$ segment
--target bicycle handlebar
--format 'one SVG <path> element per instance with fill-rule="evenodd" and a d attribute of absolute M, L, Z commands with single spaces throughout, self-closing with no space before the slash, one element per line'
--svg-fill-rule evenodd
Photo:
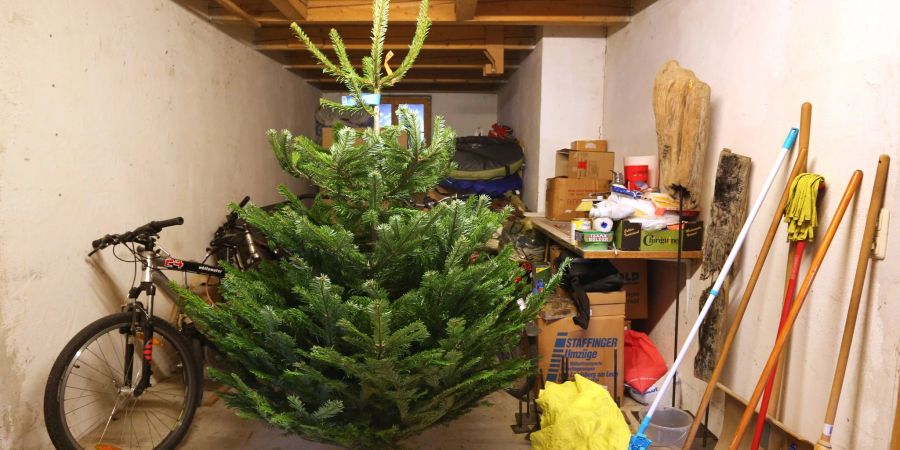
<path fill-rule="evenodd" d="M 225 228 L 230 228 L 234 226 L 238 218 L 238 214 L 236 211 L 232 211 L 228 216 L 226 220 Z M 250 200 L 250 196 L 245 196 L 242 200 L 238 205 L 238 209 L 243 209 L 247 204 Z"/>
<path fill-rule="evenodd" d="M 106 235 L 98 239 L 94 240 L 91 244 L 94 250 L 89 255 L 111 244 L 115 244 L 132 241 L 136 238 L 142 237 L 159 233 L 163 229 L 169 227 L 183 224 L 185 220 L 181 217 L 176 217 L 171 219 L 156 221 L 152 221 L 133 230 L 117 235 Z"/>

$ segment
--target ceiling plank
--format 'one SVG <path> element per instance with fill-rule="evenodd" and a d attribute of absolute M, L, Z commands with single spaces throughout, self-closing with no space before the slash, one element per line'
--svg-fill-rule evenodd
<path fill-rule="evenodd" d="M 299 21 L 306 20 L 308 13 L 307 5 L 305 0 L 268 0 L 274 6 L 289 20 Z"/>
<path fill-rule="evenodd" d="M 464 64 L 422 64 L 416 63 L 412 70 L 465 70 L 482 71 L 485 65 L 480 63 Z M 319 64 L 286 64 L 282 67 L 289 70 L 321 70 L 322 66 Z M 506 69 L 510 69 L 514 70 L 519 68 L 519 65 L 514 64 L 512 65 L 505 65 Z M 354 64 L 354 68 L 362 68 L 361 64 Z"/>
<path fill-rule="evenodd" d="M 421 47 L 423 51 L 445 50 L 486 50 L 489 44 L 482 42 L 480 43 L 437 43 L 425 44 Z M 295 42 L 282 42 L 280 43 L 272 43 L 258 44 L 254 47 L 260 51 L 305 51 L 306 47 L 303 43 Z M 503 44 L 501 48 L 511 50 L 534 50 L 535 44 Z M 344 47 L 349 50 L 365 50 L 371 47 L 370 43 L 351 44 L 347 43 Z M 383 46 L 385 50 L 408 50 L 409 44 L 393 44 L 387 43 Z M 329 50 L 333 48 L 333 44 L 322 44 L 317 46 L 321 50 Z"/>
<path fill-rule="evenodd" d="M 475 16 L 478 0 L 456 0 L 455 5 L 455 19 L 458 21 L 465 21 L 473 19 Z"/>
<path fill-rule="evenodd" d="M 254 28 L 259 28 L 262 26 L 259 21 L 231 0 L 214 0 L 214 1 L 233 14 L 239 17 L 244 22 Z"/>
<path fill-rule="evenodd" d="M 628 24 L 633 10 L 630 2 L 625 0 L 477 0 L 432 0 L 428 15 L 435 24 L 480 25 L 502 25 L 506 24 L 537 25 L 568 24 L 602 26 Z M 371 2 L 367 0 L 307 0 L 308 15 L 302 25 L 371 24 Z M 390 17 L 392 24 L 410 24 L 415 22 L 418 10 L 418 1 L 396 1 L 391 4 Z M 290 25 L 291 21 L 278 12 L 260 11 L 254 19 L 266 26 Z M 243 20 L 228 9 L 210 9 L 210 20 L 222 23 Z M 459 18 L 460 12 L 473 17 L 463 20 Z M 474 4 L 474 12 L 470 12 L 468 4 Z"/>
<path fill-rule="evenodd" d="M 481 43 L 493 37 L 500 44 L 535 44 L 537 40 L 537 27 L 531 26 L 509 26 L 487 27 L 480 25 L 465 25 L 461 26 L 435 25 L 429 30 L 428 43 Z M 255 37 L 255 44 L 298 42 L 291 29 L 284 27 L 265 27 L 257 30 Z M 371 44 L 371 26 L 338 24 L 334 27 L 339 33 L 346 44 Z M 415 27 L 408 25 L 397 25 L 390 28 L 385 43 L 408 46 L 415 32 Z M 319 44 L 327 44 L 331 42 L 330 36 L 331 26 L 311 25 L 302 24 L 302 28 L 312 42 Z"/>
<path fill-rule="evenodd" d="M 499 78 L 414 78 L 405 78 L 399 82 L 398 85 L 405 83 L 414 84 L 503 84 L 507 83 L 507 80 Z M 333 84 L 339 84 L 330 78 L 322 78 L 318 79 L 308 79 L 308 83 Z"/>

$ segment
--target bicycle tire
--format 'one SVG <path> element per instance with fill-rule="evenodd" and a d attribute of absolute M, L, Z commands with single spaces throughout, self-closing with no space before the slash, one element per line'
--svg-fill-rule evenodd
<path fill-rule="evenodd" d="M 135 413 L 144 412 L 148 422 L 146 426 L 152 440 L 151 425 L 160 436 L 159 444 L 151 442 L 151 446 L 158 450 L 169 450 L 175 448 L 188 431 L 200 398 L 196 393 L 202 390 L 200 365 L 186 338 L 167 322 L 159 318 L 154 318 L 154 355 L 154 382 L 139 397 L 131 396 L 131 412 L 128 411 L 128 394 L 120 387 L 98 391 L 106 401 L 111 394 L 116 400 L 102 434 L 106 434 L 109 424 Z M 87 350 L 96 355 L 88 346 L 115 332 L 123 334 L 125 330 L 131 330 L 132 312 L 124 312 L 103 317 L 88 325 L 72 338 L 57 357 L 49 375 L 44 396 L 44 418 L 49 437 L 57 449 L 68 450 L 87 448 L 93 449 L 102 443 L 89 444 L 84 447 L 73 437 L 63 410 L 67 400 L 65 396 L 69 375 L 79 375 L 73 370 L 91 367 L 81 356 Z M 178 396 L 167 392 L 163 389 L 171 378 L 184 382 L 184 403 L 180 413 L 175 419 L 174 428 L 166 434 L 159 432 L 150 415 L 163 423 L 152 409 L 148 413 L 144 405 L 166 402 L 164 395 Z M 103 370 L 93 369 L 116 382 L 116 371 L 108 362 L 105 369 L 99 363 L 101 358 L 97 357 L 98 364 Z M 91 409 L 100 410 L 101 425 L 106 413 L 101 404 Z M 171 376 L 166 376 L 160 364 L 166 364 Z M 146 399 L 140 409 L 136 407 L 140 399 Z M 84 434 L 92 434 L 95 428 L 88 428 Z M 124 399 L 122 409 L 118 409 L 120 399 Z M 85 369 L 79 373 L 86 374 L 90 373 Z M 172 345 L 172 351 L 167 349 L 166 345 Z M 95 401 L 78 407 L 84 408 Z M 103 361 L 108 361 L 104 353 Z M 93 417 L 89 426 L 93 427 Z M 117 444 L 116 448 L 126 448 Z M 96 388 L 104 389 L 102 384 Z M 84 392 L 89 389 L 78 388 Z M 132 427 L 135 422 L 132 416 Z"/>

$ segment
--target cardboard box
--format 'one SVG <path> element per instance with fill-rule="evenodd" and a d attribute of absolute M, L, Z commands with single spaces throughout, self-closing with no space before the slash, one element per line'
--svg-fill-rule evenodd
<path fill-rule="evenodd" d="M 616 247 L 620 250 L 631 251 L 678 251 L 679 230 L 642 230 L 640 224 L 630 222 L 623 220 L 616 225 L 615 240 Z M 703 237 L 703 222 L 686 222 L 684 229 L 684 244 L 681 249 L 687 251 L 701 250 Z"/>
<path fill-rule="evenodd" d="M 610 260 L 614 267 L 622 273 L 624 277 L 624 284 L 623 288 L 626 293 L 625 314 L 626 319 L 644 319 L 648 318 L 648 282 L 647 278 L 648 270 L 647 261 L 640 259 L 618 259 L 616 260 Z"/>
<path fill-rule="evenodd" d="M 623 393 L 624 337 L 624 315 L 604 315 L 600 312 L 617 304 L 621 307 L 624 303 L 625 297 L 624 290 L 615 293 L 601 294 L 588 294 L 592 302 L 608 302 L 591 305 L 592 314 L 588 329 L 582 329 L 569 318 L 550 321 L 538 320 L 541 331 L 538 338 L 539 367 L 547 382 L 564 382 L 559 378 L 564 356 L 568 358 L 569 375 L 573 376 L 577 373 L 606 387 L 617 401 L 621 401 Z"/>
<path fill-rule="evenodd" d="M 322 147 L 329 148 L 334 142 L 334 129 L 331 127 L 324 127 L 322 130 Z M 398 139 L 401 146 L 406 148 L 408 144 L 405 131 Z M 357 138 L 357 144 L 362 144 L 362 139 Z M 362 130 L 365 128 L 354 128 L 358 130 Z"/>
<path fill-rule="evenodd" d="M 585 151 L 579 151 L 567 149 L 561 149 L 556 152 L 554 177 L 556 177 L 612 179 L 611 173 L 614 169 L 615 159 L 615 153 L 611 152 Z"/>
<path fill-rule="evenodd" d="M 561 149 L 556 152 L 554 177 L 567 177 L 569 168 L 569 154 L 570 150 L 566 149 Z"/>
<path fill-rule="evenodd" d="M 546 216 L 548 220 L 563 221 L 579 217 L 585 217 L 586 213 L 575 211 L 582 199 L 590 197 L 595 194 L 609 191 L 609 180 L 591 179 L 552 178 L 548 180 L 546 203 Z"/>
<path fill-rule="evenodd" d="M 576 140 L 571 143 L 570 148 L 574 150 L 584 151 L 605 152 L 607 151 L 607 141 L 603 140 Z"/>

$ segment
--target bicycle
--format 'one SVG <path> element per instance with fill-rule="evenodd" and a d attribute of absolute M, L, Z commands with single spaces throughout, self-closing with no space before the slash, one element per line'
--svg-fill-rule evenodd
<path fill-rule="evenodd" d="M 219 227 L 203 261 L 198 262 L 176 258 L 157 244 L 159 233 L 165 228 L 183 224 L 183 218 L 153 221 L 122 234 L 104 236 L 92 242 L 91 255 L 110 246 L 123 245 L 134 257 L 133 261 L 121 259 L 141 267 L 140 283 L 131 287 L 123 311 L 98 319 L 77 333 L 62 350 L 51 369 L 44 395 L 44 413 L 46 428 L 53 444 L 59 449 L 113 449 L 136 448 L 172 449 L 186 436 L 203 393 L 203 367 L 206 342 L 182 314 L 171 322 L 154 315 L 154 304 L 157 288 L 176 299 L 163 270 L 192 273 L 221 278 L 226 273 L 222 267 L 204 263 L 213 256 L 243 270 L 263 260 L 264 244 L 254 239 L 248 226 L 237 223 L 237 214 L 232 212 L 225 224 Z M 244 206 L 250 198 L 245 198 L 239 206 Z M 140 300 L 142 293 L 146 298 L 146 304 Z"/>

